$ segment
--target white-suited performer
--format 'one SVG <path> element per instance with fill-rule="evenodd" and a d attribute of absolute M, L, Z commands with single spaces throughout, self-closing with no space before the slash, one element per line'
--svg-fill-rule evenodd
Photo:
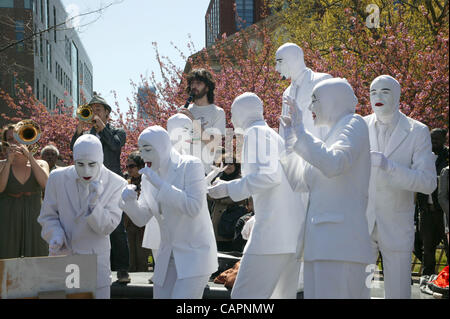
<path fill-rule="evenodd" d="M 74 165 L 55 170 L 50 174 L 45 191 L 45 196 L 38 221 L 42 226 L 42 236 L 49 244 L 50 256 L 78 254 L 97 254 L 97 288 L 95 296 L 98 299 L 109 299 L 111 282 L 110 253 L 111 246 L 109 236 L 120 223 L 122 211 L 119 207 L 119 198 L 127 183 L 125 179 L 104 167 L 102 144 L 96 136 L 90 134 L 86 134 L 79 137 L 76 141 L 73 148 Z"/>
<path fill-rule="evenodd" d="M 151 126 L 144 130 L 138 138 L 138 147 L 147 166 L 140 171 L 142 175 L 141 194 L 138 201 L 134 185 L 128 185 L 122 193 L 121 207 L 136 225 L 141 227 L 147 224 L 151 217 L 154 216 L 159 225 L 161 240 L 155 265 L 154 275 L 152 279 L 154 286 L 154 299 L 201 299 L 210 275 L 218 269 L 217 250 L 213 230 L 206 202 L 206 186 L 204 168 L 200 159 L 187 155 L 181 155 L 172 147 L 169 135 L 166 130 L 159 126 Z"/>
<path fill-rule="evenodd" d="M 373 80 L 370 87 L 370 102 L 374 113 L 365 117 L 369 130 L 372 166 L 369 193 L 369 203 L 367 212 L 369 230 L 372 240 L 373 257 L 372 264 L 376 263 L 379 250 L 382 255 L 384 276 L 385 298 L 411 298 L 411 255 L 414 243 L 414 192 L 430 194 L 437 188 L 435 162 L 429 130 L 427 126 L 403 114 L 399 109 L 401 90 L 399 82 L 389 75 L 381 75 Z"/>
<path fill-rule="evenodd" d="M 242 171 L 242 178 L 231 181 L 220 181 L 209 189 L 209 195 L 214 198 L 222 198 L 228 196 L 235 202 L 251 197 L 253 198 L 255 217 L 255 222 L 252 232 L 244 249 L 243 256 L 237 277 L 231 293 L 231 298 L 236 299 L 250 298 L 255 299 L 282 298 L 296 298 L 300 265 L 298 258 L 301 253 L 300 233 L 303 227 L 305 216 L 298 211 L 296 195 L 291 188 L 279 161 L 281 152 L 284 151 L 284 140 L 265 123 L 263 115 L 263 104 L 260 98 L 254 93 L 244 93 L 236 98 L 231 107 L 231 120 L 236 131 L 243 130 L 244 138 L 241 163 Z"/>
<path fill-rule="evenodd" d="M 286 147 L 288 151 L 282 162 L 294 190 L 301 192 L 310 192 L 306 221 L 304 244 L 304 299 L 344 298 L 366 299 L 370 297 L 370 290 L 366 284 L 366 280 L 370 273 L 366 273 L 367 267 L 371 261 L 370 244 L 366 214 L 368 189 L 370 173 L 370 158 L 368 128 L 362 117 L 354 113 L 358 101 L 352 88 L 345 79 L 335 78 L 322 81 L 315 86 L 312 93 L 312 103 L 310 107 L 315 126 L 327 126 L 329 132 L 323 141 L 310 134 L 303 126 L 303 116 L 294 99 L 286 98 L 286 102 L 290 107 L 290 117 L 284 117 L 282 121 L 286 135 Z M 295 158 L 295 153 L 307 162 L 305 166 Z"/>

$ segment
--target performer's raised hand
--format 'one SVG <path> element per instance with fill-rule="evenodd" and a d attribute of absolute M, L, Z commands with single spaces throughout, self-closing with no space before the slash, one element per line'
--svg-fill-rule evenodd
<path fill-rule="evenodd" d="M 289 109 L 289 113 L 290 117 L 291 125 L 297 137 L 304 133 L 303 116 L 302 112 L 295 99 L 290 98 L 292 97 L 286 96 L 283 101 L 288 105 Z"/>
<path fill-rule="evenodd" d="M 224 171 L 227 167 L 226 165 L 225 168 L 223 164 L 221 161 L 220 166 L 210 165 L 212 166 L 210 166 L 212 170 L 206 177 L 206 182 L 209 187 L 210 185 L 212 180 L 219 174 Z"/>
<path fill-rule="evenodd" d="M 138 171 L 140 172 L 138 173 L 145 175 L 149 180 L 155 188 L 160 189 L 162 186 L 164 182 L 159 176 L 156 172 L 149 167 L 148 168 L 147 166 Z"/>
<path fill-rule="evenodd" d="M 283 128 L 284 136 L 283 136 L 285 143 L 285 148 L 286 154 L 288 154 L 292 152 L 294 146 L 297 139 L 294 131 L 292 127 L 292 122 L 290 117 L 288 116 L 281 116 L 279 119 L 280 124 Z"/>
<path fill-rule="evenodd" d="M 98 199 L 100 195 L 103 191 L 103 186 L 101 182 L 97 181 L 94 181 L 89 184 L 89 191 L 88 204 L 91 208 L 96 206 Z"/>
<path fill-rule="evenodd" d="M 229 196 L 228 190 L 227 186 L 228 182 L 223 181 L 219 179 L 219 180 L 213 183 L 213 186 L 209 187 L 208 188 L 208 193 L 211 198 L 216 199 L 224 198 Z"/>
<path fill-rule="evenodd" d="M 136 201 L 137 199 L 136 185 L 130 184 L 131 185 L 127 185 L 123 190 L 121 195 L 122 199 L 124 202 L 131 201 Z"/>

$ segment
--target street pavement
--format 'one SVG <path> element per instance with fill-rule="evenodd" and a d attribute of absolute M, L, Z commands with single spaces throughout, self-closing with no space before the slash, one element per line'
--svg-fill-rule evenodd
<path fill-rule="evenodd" d="M 130 273 L 131 282 L 127 285 L 113 283 L 117 279 L 116 272 L 113 272 L 112 278 L 111 295 L 111 299 L 151 299 L 153 296 L 153 284 L 149 284 L 149 279 L 153 276 L 153 272 Z M 210 281 L 205 289 L 203 299 L 229 299 L 231 293 L 222 285 L 216 284 Z M 384 283 L 382 277 L 378 277 L 371 289 L 371 299 L 384 299 Z M 436 299 L 432 296 L 421 292 L 419 288 L 418 278 L 415 278 L 412 287 L 412 299 Z M 299 292 L 297 296 L 298 299 L 303 299 L 303 293 Z"/>

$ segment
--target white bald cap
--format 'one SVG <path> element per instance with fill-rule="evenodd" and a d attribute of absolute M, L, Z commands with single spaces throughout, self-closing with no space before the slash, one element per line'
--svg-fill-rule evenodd
<path fill-rule="evenodd" d="M 401 87 L 399 83 L 396 79 L 389 75 L 380 75 L 372 81 L 370 88 L 376 83 L 381 81 L 383 82 L 383 86 L 385 86 L 391 90 L 394 100 L 394 106 L 398 111 L 401 92 Z"/>
<path fill-rule="evenodd" d="M 162 164 L 170 159 L 170 155 L 172 146 L 168 133 L 165 129 L 160 126 L 150 126 L 141 133 L 138 138 L 138 142 L 144 142 L 151 145 L 157 152 Z"/>
<path fill-rule="evenodd" d="M 331 124 L 335 123 L 344 115 L 354 113 L 358 100 L 354 93 L 353 89 L 346 79 L 342 78 L 330 78 L 322 81 L 315 85 L 312 93 L 316 98 L 320 100 L 328 117 Z"/>
<path fill-rule="evenodd" d="M 89 134 L 84 134 L 77 139 L 73 147 L 73 157 L 74 161 L 83 159 L 84 160 L 89 160 L 94 161 L 100 164 L 103 164 L 103 148 L 101 143 L 99 139 L 95 135 Z"/>
<path fill-rule="evenodd" d="M 177 113 L 169 118 L 167 122 L 167 130 L 169 135 L 171 135 L 174 130 L 178 128 L 182 128 L 187 127 L 191 130 L 193 128 L 193 124 L 191 119 L 187 116 L 181 113 Z"/>
<path fill-rule="evenodd" d="M 236 97 L 231 106 L 232 114 L 233 125 L 237 123 L 239 128 L 246 129 L 252 123 L 256 121 L 264 120 L 263 111 L 263 103 L 261 99 L 255 94 L 250 92 L 246 92 Z"/>
<path fill-rule="evenodd" d="M 304 54 L 302 48 L 296 44 L 292 43 L 285 43 L 277 49 L 276 54 L 276 58 L 282 58 L 287 65 L 289 66 L 291 74 L 294 78 L 296 74 L 302 72 L 306 67 L 304 60 Z"/>

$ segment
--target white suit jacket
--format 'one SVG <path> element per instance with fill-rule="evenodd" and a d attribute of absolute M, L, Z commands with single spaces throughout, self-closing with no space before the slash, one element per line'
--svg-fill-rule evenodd
<path fill-rule="evenodd" d="M 249 239 L 244 249 L 244 254 L 256 254 L 260 255 L 296 253 L 300 256 L 302 244 L 300 234 L 304 226 L 304 216 L 298 208 L 298 201 L 295 194 L 291 188 L 279 161 L 281 153 L 284 149 L 284 140 L 263 121 L 258 121 L 245 131 L 241 164 L 242 178 L 230 182 L 227 188 L 232 201 L 240 201 L 252 196 L 254 205 L 255 222 Z M 271 156 L 266 158 L 266 149 L 262 147 L 270 144 Z"/>
<path fill-rule="evenodd" d="M 110 252 L 111 247 L 109 235 L 116 229 L 121 220 L 122 212 L 118 205 L 123 188 L 127 186 L 127 181 L 102 165 L 100 179 L 104 189 L 99 197 L 98 202 L 91 214 L 86 217 L 87 211 L 81 211 L 76 182 L 78 176 L 74 166 L 69 166 L 52 171 L 46 184 L 45 195 L 38 220 L 42 227 L 42 236 L 48 243 L 53 236 L 59 234 L 63 236 L 67 251 L 62 251 L 61 254 L 97 254 L 97 288 L 111 285 Z"/>
<path fill-rule="evenodd" d="M 400 117 L 390 139 L 387 143 L 384 155 L 394 163 L 394 169 L 392 173 L 388 173 L 380 169 L 373 167 L 371 175 L 369 194 L 369 203 L 367 213 L 369 225 L 369 231 L 371 234 L 376 222 L 378 230 L 380 245 L 395 251 L 412 251 L 414 240 L 414 192 L 420 192 L 426 194 L 432 193 L 437 188 L 435 163 L 429 130 L 427 126 L 400 113 Z M 378 144 L 377 133 L 375 125 L 376 115 L 372 114 L 365 117 L 369 130 L 371 150 L 378 151 Z"/>
<path fill-rule="evenodd" d="M 147 224 L 153 215 L 156 219 L 159 226 L 161 239 L 154 274 L 152 279 L 155 284 L 162 286 L 165 280 L 167 267 L 172 253 L 174 258 L 178 279 L 210 275 L 218 269 L 217 250 L 212 224 L 207 206 L 206 185 L 203 164 L 199 159 L 188 155 L 180 155 L 176 151 L 171 154 L 172 160 L 167 175 L 164 179 L 164 185 L 159 191 L 154 187 L 145 175 L 142 176 L 141 193 L 138 202 L 121 202 L 121 206 L 127 214 L 137 226 L 141 227 Z"/>
<path fill-rule="evenodd" d="M 300 84 L 294 82 L 283 92 L 283 101 L 285 97 L 288 96 L 295 99 L 303 114 L 304 127 L 316 137 L 322 140 L 325 138 L 328 131 L 326 127 L 316 127 L 315 128 L 311 111 L 309 110 L 309 106 L 311 103 L 311 96 L 314 86 L 321 81 L 332 78 L 330 74 L 313 72 L 313 71 L 307 67 Z M 282 115 L 289 116 L 289 107 L 283 102 L 282 105 Z M 281 137 L 285 138 L 283 128 L 280 124 L 279 133 Z"/>
<path fill-rule="evenodd" d="M 294 147 L 295 151 L 283 159 L 282 162 L 294 190 L 302 192 L 310 192 L 306 221 L 304 257 L 304 261 L 331 260 L 335 261 L 354 262 L 367 264 L 371 262 L 371 246 L 367 223 L 366 213 L 370 172 L 370 157 L 368 128 L 361 115 L 351 114 L 343 117 L 331 130 L 328 136 L 323 142 L 309 134 L 305 134 L 298 139 Z M 295 159 L 299 154 L 307 163 L 303 166 L 301 161 Z"/>

